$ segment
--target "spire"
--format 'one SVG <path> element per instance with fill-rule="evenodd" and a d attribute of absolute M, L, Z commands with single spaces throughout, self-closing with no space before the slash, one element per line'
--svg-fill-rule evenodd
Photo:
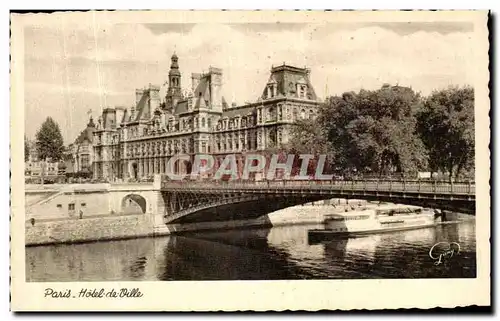
<path fill-rule="evenodd" d="M 324 98 L 326 99 L 328 95 L 328 75 L 326 80 L 325 87 L 325 91 Z"/>
<path fill-rule="evenodd" d="M 87 125 L 87 127 L 95 127 L 95 125 L 93 121 L 93 117 L 91 116 L 90 115 L 89 121 Z"/>
<path fill-rule="evenodd" d="M 171 58 L 171 70 L 174 69 L 179 69 L 178 61 L 178 57 L 175 52 L 174 53 Z"/>
<path fill-rule="evenodd" d="M 168 74 L 168 86 L 167 93 L 165 97 L 165 105 L 170 108 L 174 107 L 179 99 L 182 99 L 181 84 L 181 74 L 179 68 L 178 61 L 178 57 L 175 52 L 171 57 L 171 63 L 170 70 Z"/>

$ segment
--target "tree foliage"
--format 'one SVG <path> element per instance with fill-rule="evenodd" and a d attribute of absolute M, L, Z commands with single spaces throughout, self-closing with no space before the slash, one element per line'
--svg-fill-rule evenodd
<path fill-rule="evenodd" d="M 440 171 L 447 172 L 451 181 L 453 177 L 458 178 L 462 172 L 474 169 L 475 146 L 474 125 L 474 91 L 472 87 L 467 86 L 462 88 L 452 87 L 443 90 L 435 91 L 425 100 L 423 108 L 417 115 L 418 122 L 417 127 L 422 140 L 429 151 L 430 159 L 429 166 L 431 171 Z"/>
<path fill-rule="evenodd" d="M 30 143 L 26 136 L 24 138 L 24 158 L 25 162 L 29 160 L 30 152 L 30 148 L 29 143 Z"/>
<path fill-rule="evenodd" d="M 288 149 L 298 153 L 327 154 L 335 169 L 347 173 L 374 174 L 378 175 L 394 173 L 399 173 L 405 176 L 413 176 L 418 171 L 444 172 L 448 174 L 450 179 L 459 177 L 465 172 L 470 173 L 474 171 L 474 90 L 470 87 L 459 88 L 453 87 L 433 92 L 429 97 L 422 97 L 407 87 L 385 85 L 374 91 L 347 92 L 339 96 L 330 97 L 319 107 L 319 117 L 314 120 L 299 121 L 292 131 L 292 139 Z"/>
<path fill-rule="evenodd" d="M 291 129 L 291 135 L 293 138 L 286 146 L 287 149 L 299 153 L 306 154 L 306 153 L 315 155 L 324 154 L 331 154 L 331 145 L 327 138 L 326 128 L 320 124 L 315 120 L 310 119 L 298 120 Z"/>
<path fill-rule="evenodd" d="M 48 159 L 50 158 L 53 161 L 58 161 L 63 158 L 64 147 L 63 138 L 58 125 L 51 117 L 47 117 L 47 118 L 40 128 L 36 134 L 36 144 L 38 155 L 41 160 Z"/>
<path fill-rule="evenodd" d="M 341 96 L 330 97 L 321 108 L 318 123 L 325 128 L 327 137 L 333 148 L 334 154 L 335 166 L 345 172 L 370 173 L 380 175 L 394 172 L 398 172 L 404 175 L 413 173 L 427 166 L 427 154 L 425 148 L 415 130 L 416 120 L 414 114 L 420 108 L 421 97 L 410 88 L 405 87 L 384 85 L 380 90 L 372 91 L 362 90 L 358 93 L 351 92 L 345 93 Z"/>
<path fill-rule="evenodd" d="M 326 155 L 326 158 L 324 166 L 324 174 L 333 172 L 332 163 L 333 165 L 334 155 L 331 143 L 328 141 L 327 137 L 326 126 L 313 119 L 304 119 L 296 122 L 295 125 L 291 129 L 291 135 L 292 139 L 285 146 L 286 154 L 295 154 L 294 164 L 292 171 L 292 175 L 299 175 L 302 164 L 300 154 L 310 154 L 314 156 L 314 158 L 309 160 L 307 171 L 307 175 L 314 175 L 318 164 L 319 156 L 322 155 Z"/>

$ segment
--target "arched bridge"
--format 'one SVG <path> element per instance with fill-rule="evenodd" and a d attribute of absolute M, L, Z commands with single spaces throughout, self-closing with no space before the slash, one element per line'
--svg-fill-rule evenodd
<path fill-rule="evenodd" d="M 246 181 L 219 182 L 209 181 L 169 181 L 163 180 L 161 184 L 162 195 L 165 206 L 164 222 L 168 224 L 175 223 L 185 223 L 209 221 L 222 221 L 255 218 L 283 208 L 331 198 L 361 199 L 371 201 L 379 201 L 421 206 L 459 212 L 475 215 L 475 182 L 458 183 L 413 181 L 381 181 L 377 180 L 325 181 Z"/>

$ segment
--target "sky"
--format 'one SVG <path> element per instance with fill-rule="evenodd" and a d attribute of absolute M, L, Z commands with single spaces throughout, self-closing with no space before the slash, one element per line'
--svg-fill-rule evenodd
<path fill-rule="evenodd" d="M 143 24 L 138 23 L 106 25 L 97 23 L 89 16 L 88 20 L 73 24 L 69 19 L 59 19 L 58 23 L 31 25 L 25 27 L 25 119 L 27 137 L 32 139 L 46 117 L 50 116 L 59 124 L 66 144 L 71 143 L 86 125 L 90 114 L 96 119 L 103 108 L 118 106 L 131 107 L 135 102 L 135 90 L 152 84 L 163 85 L 167 81 L 171 55 L 175 52 L 178 56 L 183 88 L 191 88 L 191 73 L 207 71 L 210 66 L 223 68 L 223 94 L 227 101 L 239 104 L 256 101 L 267 81 L 272 65 L 287 64 L 311 69 L 311 80 L 317 94 L 320 98 L 345 92 L 379 88 L 385 83 L 409 86 L 425 95 L 447 86 L 473 84 L 474 70 L 473 24 L 464 22 L 334 23 L 287 23 L 191 24 L 167 23 Z"/>

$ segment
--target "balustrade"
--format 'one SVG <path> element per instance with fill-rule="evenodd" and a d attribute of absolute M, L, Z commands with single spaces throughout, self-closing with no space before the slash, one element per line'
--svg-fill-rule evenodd
<path fill-rule="evenodd" d="M 332 189 L 383 192 L 402 192 L 421 193 L 444 194 L 475 194 L 475 182 L 459 182 L 453 183 L 437 181 L 430 182 L 414 181 L 407 180 L 403 181 L 389 180 L 336 180 L 332 181 L 328 180 L 291 180 L 269 181 L 264 180 L 260 181 L 242 180 L 225 181 L 205 180 L 190 180 L 188 175 L 185 180 L 179 181 L 162 179 L 164 188 L 216 188 L 220 187 L 230 189 L 301 189 L 305 190 L 310 189 L 330 190 Z"/>

